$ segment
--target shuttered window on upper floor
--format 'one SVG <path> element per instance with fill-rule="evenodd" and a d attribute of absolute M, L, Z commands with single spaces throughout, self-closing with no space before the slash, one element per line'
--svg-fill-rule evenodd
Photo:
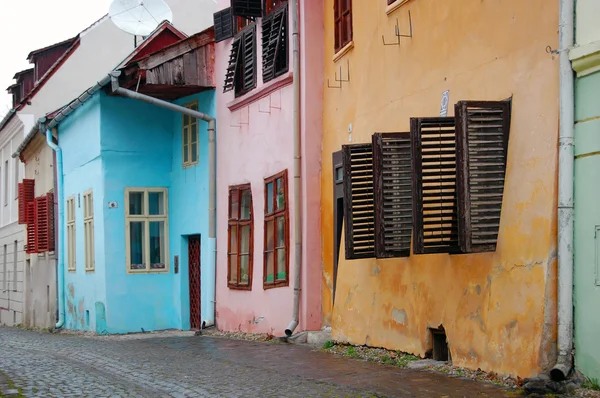
<path fill-rule="evenodd" d="M 256 24 L 252 23 L 240 32 L 233 40 L 224 83 L 224 92 L 234 90 L 236 96 L 243 95 L 256 87 Z"/>
<path fill-rule="evenodd" d="M 219 42 L 233 37 L 234 33 L 234 20 L 231 7 L 229 7 L 224 9 L 213 14 L 214 27 L 215 33 L 215 42 Z"/>
<path fill-rule="evenodd" d="M 263 81 L 267 82 L 280 75 L 288 71 L 288 3 L 285 2 L 275 9 L 262 19 L 262 55 Z"/>
<path fill-rule="evenodd" d="M 231 0 L 231 6 L 233 15 L 242 17 L 251 18 L 261 17 L 263 14 L 262 4 L 263 0 Z"/>

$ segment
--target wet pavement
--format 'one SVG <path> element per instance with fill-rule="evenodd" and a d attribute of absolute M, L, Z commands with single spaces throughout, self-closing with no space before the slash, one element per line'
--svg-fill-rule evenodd
<path fill-rule="evenodd" d="M 0 328 L 0 370 L 28 397 L 286 397 L 511 397 L 516 393 L 499 389 L 492 385 L 454 378 L 431 372 L 401 369 L 396 367 L 360 361 L 311 350 L 307 347 L 283 344 L 253 342 L 202 336 L 137 338 L 101 337 L 95 338 L 33 332 L 19 329 Z"/>

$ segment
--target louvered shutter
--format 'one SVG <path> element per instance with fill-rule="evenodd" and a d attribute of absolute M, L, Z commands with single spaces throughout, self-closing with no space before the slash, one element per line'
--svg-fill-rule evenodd
<path fill-rule="evenodd" d="M 377 258 L 394 257 L 410 256 L 411 233 L 412 229 L 412 179 L 411 146 L 410 133 L 377 133 L 373 135 L 373 157 L 375 212 L 375 254 Z"/>
<path fill-rule="evenodd" d="M 229 7 L 224 9 L 213 14 L 214 25 L 215 35 L 215 42 L 219 42 L 233 37 L 234 33 L 234 27 L 232 11 L 231 7 Z"/>
<path fill-rule="evenodd" d="M 287 14 L 287 2 L 286 4 L 262 20 L 262 45 L 263 81 L 266 82 L 271 80 L 287 70 L 287 23 L 288 19 Z"/>
<path fill-rule="evenodd" d="M 34 195 L 35 180 L 31 179 L 25 179 L 20 183 L 18 185 L 18 224 L 27 224 L 28 222 L 27 204 L 33 201 Z"/>
<path fill-rule="evenodd" d="M 47 231 L 48 251 L 55 251 L 55 224 L 54 193 L 50 192 L 46 194 L 47 221 Z"/>
<path fill-rule="evenodd" d="M 242 58 L 240 62 L 243 62 L 243 92 L 249 91 L 255 87 L 256 83 L 256 25 L 253 25 L 244 31 L 243 38 Z"/>
<path fill-rule="evenodd" d="M 26 252 L 30 254 L 36 253 L 35 225 L 35 205 L 34 201 L 32 201 L 27 203 L 27 216 L 28 220 L 27 227 L 27 243 Z"/>
<path fill-rule="evenodd" d="M 250 17 L 262 17 L 262 4 L 263 0 L 231 0 L 231 5 L 233 16 Z"/>
<path fill-rule="evenodd" d="M 238 63 L 240 62 L 241 48 L 242 41 L 243 37 L 239 36 L 233 40 L 228 63 L 223 90 L 224 93 L 233 90 L 235 86 L 238 70 Z"/>
<path fill-rule="evenodd" d="M 35 209 L 35 214 L 34 218 L 36 250 L 37 253 L 41 253 L 48 250 L 48 221 L 47 202 L 45 196 L 41 196 L 34 199 Z"/>
<path fill-rule="evenodd" d="M 413 170 L 413 219 L 414 223 L 413 250 L 415 254 L 438 253 L 459 253 L 456 186 L 456 152 L 455 119 L 451 117 L 437 118 L 411 118 L 411 135 Z"/>
<path fill-rule="evenodd" d="M 495 251 L 499 231 L 505 176 L 510 120 L 510 103 L 497 101 L 460 101 L 455 106 L 457 128 L 458 192 L 459 237 L 461 250 L 465 252 L 478 252 Z"/>
<path fill-rule="evenodd" d="M 345 251 L 346 259 L 370 258 L 374 256 L 374 205 L 373 182 L 373 157 L 372 144 L 342 145 L 344 178 L 345 236 Z"/>

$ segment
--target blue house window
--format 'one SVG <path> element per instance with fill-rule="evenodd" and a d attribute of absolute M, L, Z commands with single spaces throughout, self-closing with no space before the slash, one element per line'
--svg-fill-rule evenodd
<path fill-rule="evenodd" d="M 131 273 L 148 272 L 168 272 L 168 190 L 164 188 L 129 188 L 125 190 L 127 271 Z"/>
<path fill-rule="evenodd" d="M 182 151 L 183 167 L 187 167 L 192 166 L 198 163 L 199 156 L 198 131 L 198 122 L 196 118 L 186 115 L 182 115 Z M 185 105 L 186 108 L 196 111 L 198 110 L 198 102 L 194 102 Z"/>

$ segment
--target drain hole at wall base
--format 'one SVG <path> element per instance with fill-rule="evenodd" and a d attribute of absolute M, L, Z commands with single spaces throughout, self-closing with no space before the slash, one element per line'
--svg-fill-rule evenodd
<path fill-rule="evenodd" d="M 85 313 L 85 322 L 86 326 L 89 326 L 89 310 L 86 310 Z"/>
<path fill-rule="evenodd" d="M 431 353 L 432 359 L 438 361 L 451 362 L 451 358 L 446 335 L 444 328 L 441 324 L 440 327 L 436 329 L 432 328 L 429 329 L 431 335 L 432 349 Z"/>

